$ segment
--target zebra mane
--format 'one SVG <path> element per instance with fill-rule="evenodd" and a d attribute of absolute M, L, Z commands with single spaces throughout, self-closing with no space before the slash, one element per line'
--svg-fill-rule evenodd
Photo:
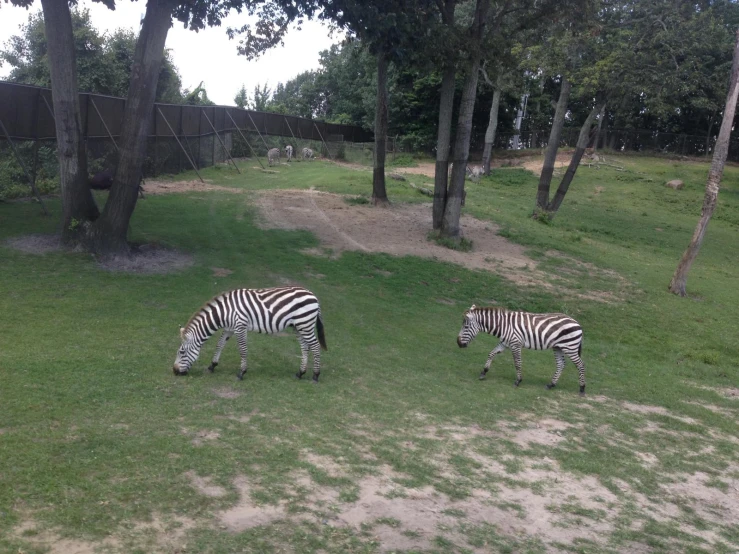
<path fill-rule="evenodd" d="M 477 306 L 473 304 L 469 310 L 467 310 L 467 313 L 475 313 L 494 312 L 498 312 L 502 313 L 510 311 L 508 309 L 496 306 Z"/>
<path fill-rule="evenodd" d="M 195 321 L 200 314 L 202 314 L 206 307 L 208 307 L 215 299 L 220 297 L 232 291 L 225 291 L 216 295 L 204 303 L 190 318 L 186 324 L 181 330 L 181 334 L 184 339 L 184 336 L 190 328 L 191 324 Z"/>

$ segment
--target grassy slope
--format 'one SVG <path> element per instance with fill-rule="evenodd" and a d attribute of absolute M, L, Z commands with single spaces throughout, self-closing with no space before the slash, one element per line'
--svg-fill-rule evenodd
<path fill-rule="evenodd" d="M 348 253 L 337 260 L 305 256 L 299 250 L 318 243 L 309 233 L 259 230 L 247 195 L 204 193 L 150 197 L 139 203 L 132 225 L 134 241 L 156 241 L 194 254 L 197 264 L 189 271 L 167 276 L 106 274 L 86 254 L 27 255 L 0 246 L 0 338 L 0 430 L 0 550 L 34 549 L 6 532 L 28 517 L 65 535 L 95 540 L 159 513 L 203 518 L 236 502 L 231 479 L 246 472 L 259 486 L 256 501 L 277 502 L 297 468 L 308 469 L 318 482 L 339 487 L 345 500 L 356 496 L 356 482 L 351 477 L 337 478 L 300 460 L 301 449 L 345 459 L 358 476 L 372 470 L 356 453 L 356 427 L 371 432 L 370 450 L 378 459 L 409 475 L 408 487 L 429 484 L 453 496 L 463 496 L 472 488 L 485 487 L 469 459 L 458 457 L 454 476 L 442 473 L 428 461 L 441 446 L 418 438 L 418 413 L 424 414 L 426 424 L 480 425 L 493 430 L 498 420 L 550 416 L 580 424 L 579 449 L 556 447 L 545 452 L 569 471 L 597 476 L 615 491 L 612 479 L 620 478 L 648 496 L 659 498 L 659 483 L 680 472 L 704 471 L 717 477 L 738 457 L 727 440 L 713 439 L 714 455 L 695 455 L 705 443 L 705 428 L 735 435 L 735 420 L 682 401 L 688 398 L 735 410 L 735 404 L 711 391 L 693 386 L 726 387 L 737 383 L 737 227 L 739 223 L 739 170 L 728 168 L 717 212 L 688 284 L 694 298 L 680 299 L 665 292 L 667 283 L 697 219 L 707 166 L 628 157 L 623 164 L 649 175 L 582 168 L 559 216 L 551 226 L 530 220 L 536 179 L 522 170 L 502 169 L 468 189 L 468 213 L 498 222 L 511 239 L 529 246 L 534 257 L 554 248 L 628 278 L 634 290 L 625 303 L 607 304 L 563 298 L 555 292 L 522 290 L 501 277 L 422 259 Z M 299 281 L 316 292 L 322 302 L 329 346 L 320 387 L 291 379 L 299 360 L 295 338 L 250 336 L 250 371 L 242 384 L 235 381 L 238 349 L 228 347 L 214 376 L 204 371 L 214 345 L 209 343 L 190 378 L 174 379 L 170 369 L 178 342 L 177 328 L 211 294 L 236 286 L 272 286 L 282 277 Z M 462 309 L 493 298 L 508 307 L 539 311 L 566 311 L 583 322 L 589 394 L 662 406 L 700 422 L 699 426 L 663 416 L 580 409 L 575 369 L 569 364 L 557 390 L 543 393 L 555 365 L 550 353 L 524 353 L 524 385 L 514 391 L 512 362 L 507 355 L 497 360 L 486 383 L 475 379 L 493 342 L 482 339 L 463 352 L 454 345 Z M 270 550 L 283 543 L 298 551 L 374 551 L 371 533 L 277 523 L 233 536 L 206 525 L 192 532 L 188 545 L 194 551 Z M 371 174 L 314 163 L 297 165 L 274 176 L 248 170 L 241 178 L 220 167 L 205 172 L 215 183 L 248 189 L 308 187 L 353 194 L 369 192 Z M 612 549 L 635 540 L 669 552 L 677 540 L 696 550 L 707 547 L 678 534 L 680 518 L 669 524 L 652 521 L 635 532 L 627 517 L 607 542 Z M 33 204 L 0 205 L 0 238 L 54 230 L 55 219 L 42 219 Z M 194 491 L 183 474 L 192 469 L 231 491 L 225 498 L 206 498 Z M 528 546 L 487 529 L 472 529 L 468 536 L 516 550 Z M 404 183 L 389 181 L 389 195 L 397 201 L 424 201 Z M 614 447 L 596 428 L 604 424 L 629 438 L 631 447 Z M 644 436 L 640 430 L 648 418 L 683 434 Z M 633 453 L 639 451 L 658 453 L 658 467 L 645 470 Z M 739 543 L 739 529 L 722 529 L 727 550 Z M 678 192 L 663 188 L 663 181 L 683 177 L 687 189 Z M 193 436 L 216 430 L 220 438 L 194 447 Z M 500 445 L 500 450 L 540 457 L 544 451 Z M 224 418 L 254 412 L 258 414 L 246 426 Z M 220 386 L 243 394 L 226 400 L 212 394 Z M 214 279 L 210 267 L 230 268 L 234 274 Z M 553 275 L 569 268 L 547 261 Z M 401 445 L 413 439 L 422 447 L 411 451 Z M 456 307 L 437 302 L 441 297 L 457 301 Z"/>

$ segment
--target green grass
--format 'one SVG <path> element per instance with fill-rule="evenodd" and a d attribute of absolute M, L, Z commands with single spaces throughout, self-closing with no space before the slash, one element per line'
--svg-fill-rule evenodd
<path fill-rule="evenodd" d="M 538 552 L 555 542 L 570 551 L 619 552 L 639 543 L 657 551 L 731 552 L 739 546 L 737 528 L 711 503 L 685 500 L 679 485 L 692 475 L 701 475 L 718 496 L 737 485 L 736 402 L 715 391 L 736 385 L 739 360 L 735 263 L 739 256 L 739 169 L 727 168 L 718 208 L 688 282 L 690 298 L 676 298 L 665 289 L 700 212 L 707 165 L 638 157 L 618 159 L 630 172 L 581 167 L 559 214 L 548 226 L 531 220 L 537 177 L 521 169 L 500 169 L 468 187 L 466 213 L 499 224 L 507 238 L 524 246 L 554 279 L 568 277 L 584 290 L 619 291 L 623 300 L 605 303 L 562 294 L 555 288 L 522 286 L 499 275 L 420 258 L 349 252 L 334 260 L 302 253 L 319 241 L 307 232 L 262 229 L 256 225 L 251 190 L 304 187 L 362 197 L 371 191 L 371 174 L 319 162 L 295 164 L 269 174 L 244 165 L 242 176 L 222 166 L 202 171 L 213 184 L 243 189 L 246 193 L 204 192 L 148 197 L 138 204 L 132 223 L 132 241 L 159 243 L 194 255 L 193 268 L 166 276 L 115 274 L 102 271 L 86 253 L 23 254 L 0 245 L 0 409 L 0 552 L 42 552 L 61 538 L 90 541 L 106 552 L 172 551 L 186 542 L 188 552 L 378 552 L 377 527 L 426 545 L 428 551 Z M 229 344 L 214 375 L 206 371 L 215 341 L 208 343 L 188 378 L 173 378 L 171 367 L 179 340 L 178 329 L 207 298 L 228 288 L 273 286 L 283 278 L 303 283 L 320 297 L 329 347 L 318 387 L 292 379 L 299 362 L 296 338 L 249 335 L 249 373 L 238 383 L 238 350 Z M 482 336 L 464 351 L 454 344 L 464 306 L 492 299 L 513 309 L 567 312 L 584 324 L 588 398 L 577 397 L 577 372 L 568 364 L 557 390 L 543 390 L 555 368 L 551 353 L 524 352 L 524 383 L 515 390 L 512 359 L 506 353 L 497 358 L 485 382 L 476 378 L 494 341 Z M 376 514 L 358 526 L 338 525 L 336 517 L 367 496 L 367 486 L 390 472 L 390 488 L 373 497 L 413 507 L 419 491 L 436 498 L 441 526 L 425 536 L 396 513 Z M 561 498 L 556 506 L 541 509 L 562 530 L 605 524 L 596 536 L 569 541 L 534 533 L 508 533 L 496 517 L 522 521 L 532 513 L 528 503 L 556 489 L 558 475 L 598 488 L 588 500 Z M 35 203 L 0 204 L 0 242 L 12 236 L 56 231 L 60 204 L 51 200 L 52 217 L 44 219 Z M 239 479 L 247 479 L 250 500 L 284 515 L 236 533 L 224 528 L 218 515 L 242 501 Z M 394 203 L 427 201 L 408 186 L 388 179 L 388 194 Z M 220 496 L 203 496 L 190 482 L 190 470 L 225 492 Z M 611 277 L 573 271 L 573 259 L 613 273 Z M 624 401 L 664 408 L 662 413 L 627 410 Z M 667 190 L 661 183 L 674 177 L 686 181 L 683 191 Z M 524 432 L 546 433 L 548 443 L 516 439 Z M 474 506 L 497 507 L 484 521 L 475 518 Z M 234 271 L 226 277 L 213 277 L 213 266 Z M 561 422 L 560 431 L 545 431 L 547 419 Z M 238 394 L 226 399 L 214 393 L 224 389 Z M 552 249 L 569 257 L 552 259 Z"/>
<path fill-rule="evenodd" d="M 446 248 L 463 252 L 468 252 L 472 250 L 473 242 L 465 237 L 461 237 L 457 240 L 442 236 L 436 231 L 430 231 L 427 236 L 427 240 L 435 242 L 437 244 Z"/>

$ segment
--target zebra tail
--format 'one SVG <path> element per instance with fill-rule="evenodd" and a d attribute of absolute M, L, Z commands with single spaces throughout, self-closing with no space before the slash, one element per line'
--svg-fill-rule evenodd
<path fill-rule="evenodd" d="M 326 343 L 324 331 L 324 327 L 321 316 L 319 313 L 317 320 L 317 329 L 318 339 L 321 346 L 323 350 L 327 351 L 328 349 Z"/>

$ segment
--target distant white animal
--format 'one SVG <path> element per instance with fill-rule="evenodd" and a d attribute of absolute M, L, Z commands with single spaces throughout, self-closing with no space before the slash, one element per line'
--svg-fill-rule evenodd
<path fill-rule="evenodd" d="M 280 150 L 277 148 L 273 148 L 268 151 L 268 162 L 269 166 L 272 166 L 275 162 L 279 163 L 280 154 Z"/>
<path fill-rule="evenodd" d="M 314 153 L 312 149 L 305 147 L 302 151 L 302 156 L 304 160 L 307 159 L 311 159 L 314 157 Z"/>
<path fill-rule="evenodd" d="M 293 148 L 291 145 L 287 145 L 285 148 L 286 158 L 287 156 L 287 161 L 290 162 L 292 158 L 293 152 Z"/>
<path fill-rule="evenodd" d="M 483 173 L 483 168 L 480 166 L 471 166 L 467 165 L 466 168 L 466 172 L 469 177 L 474 181 L 478 181 L 480 177 Z"/>

